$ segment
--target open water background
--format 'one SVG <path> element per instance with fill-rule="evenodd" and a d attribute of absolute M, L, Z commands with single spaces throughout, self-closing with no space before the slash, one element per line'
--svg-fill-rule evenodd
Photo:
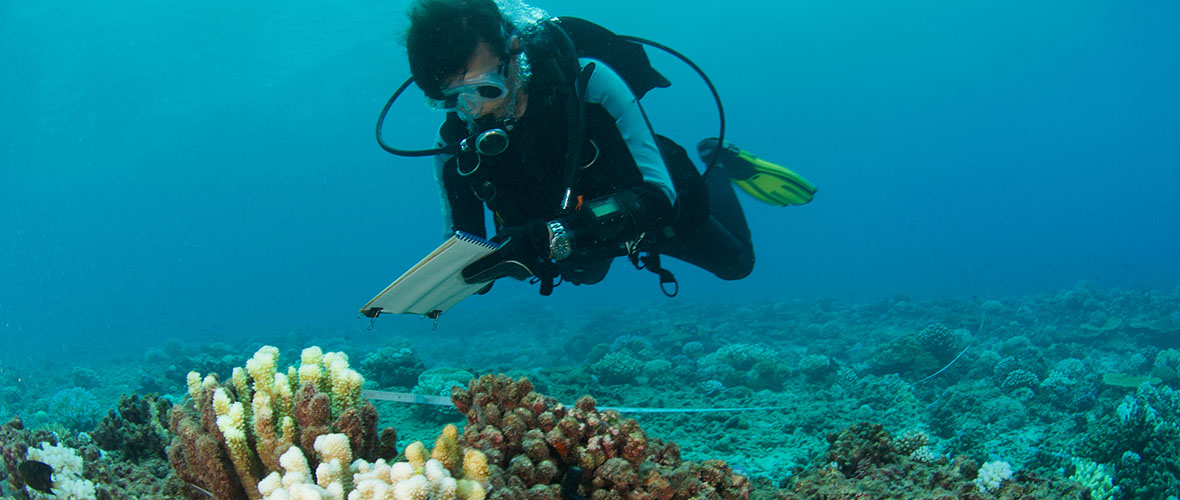
<path fill-rule="evenodd" d="M 409 71 L 398 37 L 406 23 L 402 1 L 175 2 L 8 0 L 0 4 L 0 339 L 12 357 L 52 346 L 64 355 L 80 355 L 95 342 L 155 343 L 170 337 L 196 339 L 303 328 L 334 328 L 347 335 L 369 335 L 354 311 L 440 241 L 441 217 L 429 160 L 389 157 L 372 140 L 376 112 Z M 809 206 L 781 210 L 742 198 L 756 239 L 758 262 L 752 278 L 730 284 L 672 261 L 685 296 L 696 298 L 878 297 L 890 294 L 1003 296 L 1056 291 L 1086 280 L 1103 287 L 1174 287 L 1179 283 L 1180 169 L 1180 4 L 1173 2 L 894 2 L 844 1 L 536 2 L 553 14 L 586 17 L 620 33 L 652 38 L 686 53 L 709 73 L 725 98 L 732 142 L 796 169 L 820 187 Z M 692 73 L 670 57 L 652 54 L 656 64 L 675 84 L 644 100 L 655 127 L 689 147 L 715 131 L 715 114 L 707 92 Z M 603 285 L 560 288 L 546 303 L 565 312 L 662 300 L 653 275 L 619 264 Z M 413 96 L 396 105 L 388 133 L 407 148 L 429 144 L 439 119 Z M 458 306 L 454 315 L 470 315 L 532 297 L 536 289 L 509 283 Z M 430 325 L 407 317 L 378 322 L 418 331 Z"/>

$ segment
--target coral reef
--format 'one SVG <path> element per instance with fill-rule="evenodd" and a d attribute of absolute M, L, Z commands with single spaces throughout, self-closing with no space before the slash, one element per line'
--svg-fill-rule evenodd
<path fill-rule="evenodd" d="M 1180 473 L 1175 466 L 1180 459 L 1180 392 L 1166 386 L 1158 387 L 1143 383 L 1132 395 L 1127 395 L 1113 408 L 1106 406 L 1093 432 L 1081 446 L 1083 456 L 1097 463 L 1114 464 L 1113 484 L 1119 489 L 1119 498 L 1161 498 L 1180 495 Z"/>
<path fill-rule="evenodd" d="M 406 341 L 397 339 L 391 342 L 395 345 L 387 345 L 367 355 L 360 363 L 361 370 L 368 375 L 367 379 L 375 381 L 380 387 L 398 386 L 411 387 L 418 381 L 419 374 L 427 369 L 415 353 L 412 345 Z"/>
<path fill-rule="evenodd" d="M 1034 499 L 1089 498 L 1089 492 L 1074 482 L 1046 479 L 1034 473 L 1023 471 L 1012 472 L 1005 462 L 990 462 L 981 466 L 973 460 L 960 456 L 954 458 L 938 457 L 933 460 L 916 460 L 905 452 L 915 446 L 913 440 L 925 441 L 913 436 L 901 439 L 903 446 L 898 446 L 889 434 L 879 425 L 861 423 L 852 426 L 837 434 L 828 434 L 828 452 L 815 458 L 810 467 L 798 471 L 787 482 L 787 487 L 777 494 L 777 500 L 813 499 L 817 498 L 836 499 L 936 499 L 955 498 L 971 500 L 994 499 Z"/>
<path fill-rule="evenodd" d="M 592 365 L 590 369 L 593 374 L 597 376 L 602 384 L 623 384 L 634 382 L 636 377 L 641 373 L 644 363 L 627 352 L 622 351 L 608 353 Z"/>
<path fill-rule="evenodd" d="M 698 371 L 703 380 L 714 379 L 719 380 L 728 385 L 744 385 L 756 390 L 768 389 L 773 390 L 781 389 L 783 380 L 788 376 L 790 371 L 788 366 L 779 361 L 779 352 L 767 346 L 741 343 L 726 344 L 714 352 L 702 357 L 698 362 Z"/>
<path fill-rule="evenodd" d="M 96 500 L 96 493 L 94 483 L 82 477 L 83 471 L 83 460 L 73 448 L 42 442 L 39 447 L 30 447 L 27 452 L 27 459 L 42 462 L 53 469 L 51 494 L 57 498 L 62 498 L 76 500 Z"/>
<path fill-rule="evenodd" d="M 869 361 L 873 373 L 880 374 L 899 373 L 914 376 L 924 375 L 933 373 L 942 366 L 935 355 L 923 347 L 916 335 L 906 335 L 901 338 L 878 347 Z"/>
<path fill-rule="evenodd" d="M 428 452 L 422 442 L 414 442 L 405 448 L 405 461 L 389 463 L 383 458 L 371 463 L 363 459 L 352 460 L 347 437 L 341 434 L 326 434 L 317 438 L 315 448 L 319 462 L 313 483 L 311 466 L 298 447 L 291 447 L 279 458 L 283 473 L 272 472 L 257 485 L 264 500 L 284 500 L 306 498 L 365 500 L 418 500 L 429 498 L 436 500 L 484 500 L 490 476 L 486 456 L 477 450 L 462 448 L 457 444 L 458 429 L 449 424 L 438 437 L 433 452 Z"/>
<path fill-rule="evenodd" d="M 1104 465 L 1079 457 L 1072 457 L 1070 467 L 1073 471 L 1066 476 L 1069 480 L 1077 482 L 1090 493 L 1090 498 L 1094 500 L 1112 500 L 1119 491 L 1119 487 L 1113 485 L 1113 479 Z"/>
<path fill-rule="evenodd" d="M 464 431 L 458 453 L 444 453 L 449 472 L 470 438 L 489 452 L 488 484 L 505 486 L 505 494 L 545 498 L 562 494 L 559 484 L 571 478 L 575 493 L 616 497 L 619 484 L 641 484 L 666 450 L 647 440 L 645 460 L 636 466 L 613 444 L 633 428 L 598 404 L 658 408 L 788 407 L 789 411 L 632 414 L 644 434 L 681 444 L 683 461 L 719 459 L 749 478 L 752 498 L 767 499 L 795 471 L 792 488 L 827 473 L 833 495 L 890 496 L 879 482 L 888 475 L 913 486 L 914 497 L 937 497 L 933 483 L 960 489 L 965 497 L 998 498 L 1032 485 L 1030 478 L 1072 478 L 1093 498 L 1163 498 L 1180 495 L 1179 441 L 1180 290 L 1103 289 L 1083 284 L 1062 292 L 1010 297 L 916 299 L 900 293 L 864 304 L 840 299 L 749 300 L 737 302 L 679 300 L 630 308 L 605 308 L 578 316 L 531 301 L 457 327 L 458 313 L 416 347 L 426 358 L 473 372 L 527 376 L 534 391 L 568 402 L 592 393 L 598 422 L 574 404 L 562 408 L 561 418 L 507 411 L 498 403 Z M 220 373 L 218 385 L 229 404 L 218 415 L 216 392 L 203 404 L 214 407 L 202 417 L 199 401 L 187 401 L 189 421 L 210 439 L 193 442 L 220 458 L 226 475 L 239 477 L 227 448 L 245 436 L 245 449 L 258 456 L 253 481 L 266 476 L 263 456 L 283 470 L 280 450 L 297 450 L 313 472 L 326 462 L 315 438 L 341 430 L 333 426 L 356 388 L 352 379 L 338 392 L 331 385 L 330 364 L 318 363 L 315 390 L 306 401 L 305 430 L 272 373 L 270 411 L 254 412 L 258 382 L 243 364 L 263 341 L 303 347 L 314 333 L 249 332 L 229 326 L 223 342 L 167 340 L 143 353 L 100 351 L 82 367 L 0 355 L 0 412 L 20 416 L 20 430 L 0 428 L 0 450 L 6 458 L 0 496 L 27 500 L 20 476 L 7 471 L 44 443 L 72 448 L 83 461 L 83 478 L 94 483 L 96 498 L 207 499 L 157 457 L 162 445 L 134 414 L 160 413 L 140 395 L 138 404 L 118 403 L 121 394 L 159 392 L 182 403 L 188 368 Z M 424 371 L 408 342 L 381 336 L 349 337 L 325 330 L 320 345 L 362 353 L 368 385 L 412 386 Z M 439 418 L 470 418 L 452 409 L 376 402 L 381 417 L 411 441 L 435 439 Z M 865 420 L 894 433 L 889 447 L 840 447 L 835 467 L 823 461 L 832 445 L 824 437 Z M 294 408 L 300 399 L 299 362 L 284 360 L 297 368 L 285 372 Z M 990 482 L 980 470 L 989 462 L 1008 462 L 1013 478 L 1005 480 L 998 464 Z M 271 420 L 275 438 L 257 432 L 258 415 Z M 285 416 L 290 416 L 298 433 L 283 447 Z M 451 384 L 429 382 L 420 391 L 445 394 Z M 577 423 L 577 432 L 563 440 L 561 421 Z M 666 492 L 660 487 L 638 485 L 627 492 Z M 230 444 L 216 421 L 221 417 L 236 441 Z M 595 468 L 570 474 L 583 459 Z M 342 461 L 341 474 L 357 477 Z M 235 365 L 244 377 L 231 377 Z"/>
<path fill-rule="evenodd" d="M 55 421 L 74 431 L 90 431 L 103 416 L 103 411 L 94 395 L 85 389 L 78 387 L 73 387 L 66 389 L 59 390 L 50 397 L 47 405 L 49 413 L 56 417 Z"/>
<path fill-rule="evenodd" d="M 0 427 L 0 456 L 3 460 L 11 490 L 21 492 L 25 491 L 25 484 L 18 470 L 19 464 L 27 459 L 29 449 L 39 446 L 39 443 L 46 443 L 50 445 L 57 445 L 58 441 L 56 436 L 45 430 L 34 431 L 26 429 L 23 423 L 19 417 L 15 417 Z"/>
<path fill-rule="evenodd" d="M 955 332 L 942 323 L 934 322 L 922 329 L 917 335 L 918 342 L 923 348 L 932 354 L 941 361 L 946 361 L 953 357 L 961 347 Z"/>
<path fill-rule="evenodd" d="M 298 447 L 305 456 L 312 456 L 316 439 L 325 434 L 340 433 L 346 437 L 353 456 L 370 460 L 395 456 L 395 434 L 390 427 L 378 434 L 376 411 L 370 402 L 359 397 L 364 378 L 348 367 L 347 357 L 341 353 L 324 353 L 317 347 L 303 349 L 300 367 L 291 366 L 285 371 L 277 371 L 278 349 L 265 345 L 246 364 L 245 369 L 235 367 L 229 384 L 220 384 L 213 373 L 202 377 L 194 371 L 188 376 L 190 400 L 172 409 L 170 428 L 175 435 L 168 449 L 169 459 L 179 478 L 208 491 L 220 500 L 249 498 L 255 500 L 262 497 L 255 486 L 264 475 L 280 470 L 280 458 L 292 447 Z"/>
<path fill-rule="evenodd" d="M 423 371 L 417 378 L 417 383 L 410 391 L 415 394 L 449 397 L 453 387 L 465 387 L 475 376 L 471 373 L 462 369 L 446 367 L 436 367 Z M 459 417 L 452 407 L 442 406 L 416 405 L 413 409 L 414 416 L 431 421 L 456 421 Z"/>
<path fill-rule="evenodd" d="M 514 380 L 504 376 L 485 375 L 471 382 L 468 389 L 456 389 L 452 397 L 456 407 L 467 416 L 467 425 L 459 441 L 486 454 L 490 468 L 503 470 L 506 474 L 491 474 L 493 499 L 557 499 L 562 497 L 561 485 L 555 483 L 570 475 L 569 483 L 576 486 L 574 493 L 596 500 L 717 498 L 727 500 L 749 498 L 750 485 L 746 477 L 736 473 L 723 461 L 711 460 L 700 463 L 681 460 L 679 446 L 648 437 L 635 420 L 622 418 L 616 411 L 597 412 L 593 398 L 584 395 L 573 408 L 567 408 L 552 398 L 537 394 L 527 379 Z"/>
<path fill-rule="evenodd" d="M 101 500 L 111 500 L 131 498 L 175 499 L 184 498 L 184 490 L 191 490 L 172 474 L 167 462 L 159 459 L 147 458 L 135 463 L 125 461 L 116 454 L 105 454 L 82 434 L 62 440 L 47 430 L 26 430 L 19 418 L 15 418 L 0 428 L 0 452 L 3 458 L 10 488 L 8 492 L 18 499 L 37 498 L 38 493 L 29 493 L 18 470 L 19 463 L 27 459 L 31 449 L 58 446 L 69 446 L 82 460 L 81 474 L 77 467 L 73 467 L 75 482 L 88 481 L 94 485 L 94 498 Z"/>
<path fill-rule="evenodd" d="M 149 458 L 167 459 L 165 449 L 171 438 L 168 432 L 169 414 L 172 408 L 172 402 L 150 395 L 141 399 L 137 394 L 130 397 L 122 396 L 116 410 L 111 410 L 103 420 L 91 434 L 94 441 L 103 450 L 120 452 L 125 460 L 137 463 Z"/>

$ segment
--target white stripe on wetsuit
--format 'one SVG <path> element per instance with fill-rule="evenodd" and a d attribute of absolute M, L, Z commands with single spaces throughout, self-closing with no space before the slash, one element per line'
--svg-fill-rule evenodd
<path fill-rule="evenodd" d="M 454 155 L 446 154 L 438 154 L 433 157 L 434 163 L 434 171 L 435 179 L 437 183 L 440 197 L 442 214 L 444 223 L 444 232 L 441 238 L 444 240 L 452 236 L 455 230 L 453 226 L 454 225 L 452 208 L 444 182 L 444 169 L 446 162 L 450 160 Z M 436 137 L 436 147 L 441 147 L 445 146 L 440 132 Z"/>
<path fill-rule="evenodd" d="M 580 62 L 583 67 L 590 62 L 595 62 L 595 68 L 587 84 L 585 102 L 601 105 L 615 120 L 616 125 L 636 164 L 645 182 L 657 186 L 666 196 L 671 204 L 675 204 L 677 197 L 670 174 L 661 154 L 653 132 L 638 100 L 622 78 L 606 64 L 592 58 L 581 58 Z"/>

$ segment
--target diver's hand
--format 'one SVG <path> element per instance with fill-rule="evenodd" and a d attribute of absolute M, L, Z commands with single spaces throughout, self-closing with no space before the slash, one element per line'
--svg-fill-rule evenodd
<path fill-rule="evenodd" d="M 520 226 L 504 227 L 491 240 L 502 244 L 499 249 L 467 266 L 462 272 L 463 279 L 470 284 L 488 282 L 507 277 L 522 280 L 535 276 L 541 280 L 541 293 L 546 296 L 551 292 L 553 283 L 558 273 L 556 265 L 548 257 L 549 230 L 544 221 L 536 220 Z"/>

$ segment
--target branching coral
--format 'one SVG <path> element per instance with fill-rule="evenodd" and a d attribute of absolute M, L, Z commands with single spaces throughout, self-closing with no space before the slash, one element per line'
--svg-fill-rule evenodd
<path fill-rule="evenodd" d="M 136 463 L 149 458 L 157 458 L 166 459 L 165 449 L 169 441 L 167 426 L 172 405 L 168 400 L 149 396 L 141 399 L 137 394 L 129 398 L 125 396 L 121 398 L 117 410 L 111 410 L 91 435 L 95 443 L 104 450 L 121 452 L 124 459 Z"/>
<path fill-rule="evenodd" d="M 363 459 L 352 461 L 347 437 L 341 434 L 328 434 L 317 437 L 315 450 L 320 461 L 313 478 L 311 467 L 298 447 L 291 447 L 281 456 L 280 463 L 283 473 L 273 472 L 259 483 L 258 488 L 264 500 L 343 500 L 346 496 L 350 500 L 422 500 L 426 498 L 437 500 L 481 500 L 485 499 L 488 480 L 486 457 L 480 451 L 471 449 L 461 450 L 456 440 L 458 432 L 454 425 L 448 425 L 437 439 L 433 451 L 428 453 L 421 442 L 412 443 L 405 449 L 406 461 L 391 463 L 379 459 L 371 463 Z"/>
<path fill-rule="evenodd" d="M 284 372 L 277 370 L 278 349 L 265 345 L 242 367 L 234 369 L 228 384 L 220 384 L 215 373 L 204 376 L 192 371 L 188 377 L 190 401 L 172 409 L 170 428 L 175 435 L 168 451 L 169 461 L 181 479 L 206 490 L 219 499 L 260 499 L 261 495 L 255 486 L 262 476 L 280 469 L 282 456 L 293 447 L 299 447 L 303 456 L 311 456 L 318 437 L 331 433 L 346 435 L 352 455 L 370 460 L 396 455 L 394 430 L 389 427 L 378 434 L 376 409 L 359 395 L 364 378 L 348 367 L 348 358 L 342 353 L 324 353 L 317 347 L 304 349 L 299 368 L 291 366 Z"/>

